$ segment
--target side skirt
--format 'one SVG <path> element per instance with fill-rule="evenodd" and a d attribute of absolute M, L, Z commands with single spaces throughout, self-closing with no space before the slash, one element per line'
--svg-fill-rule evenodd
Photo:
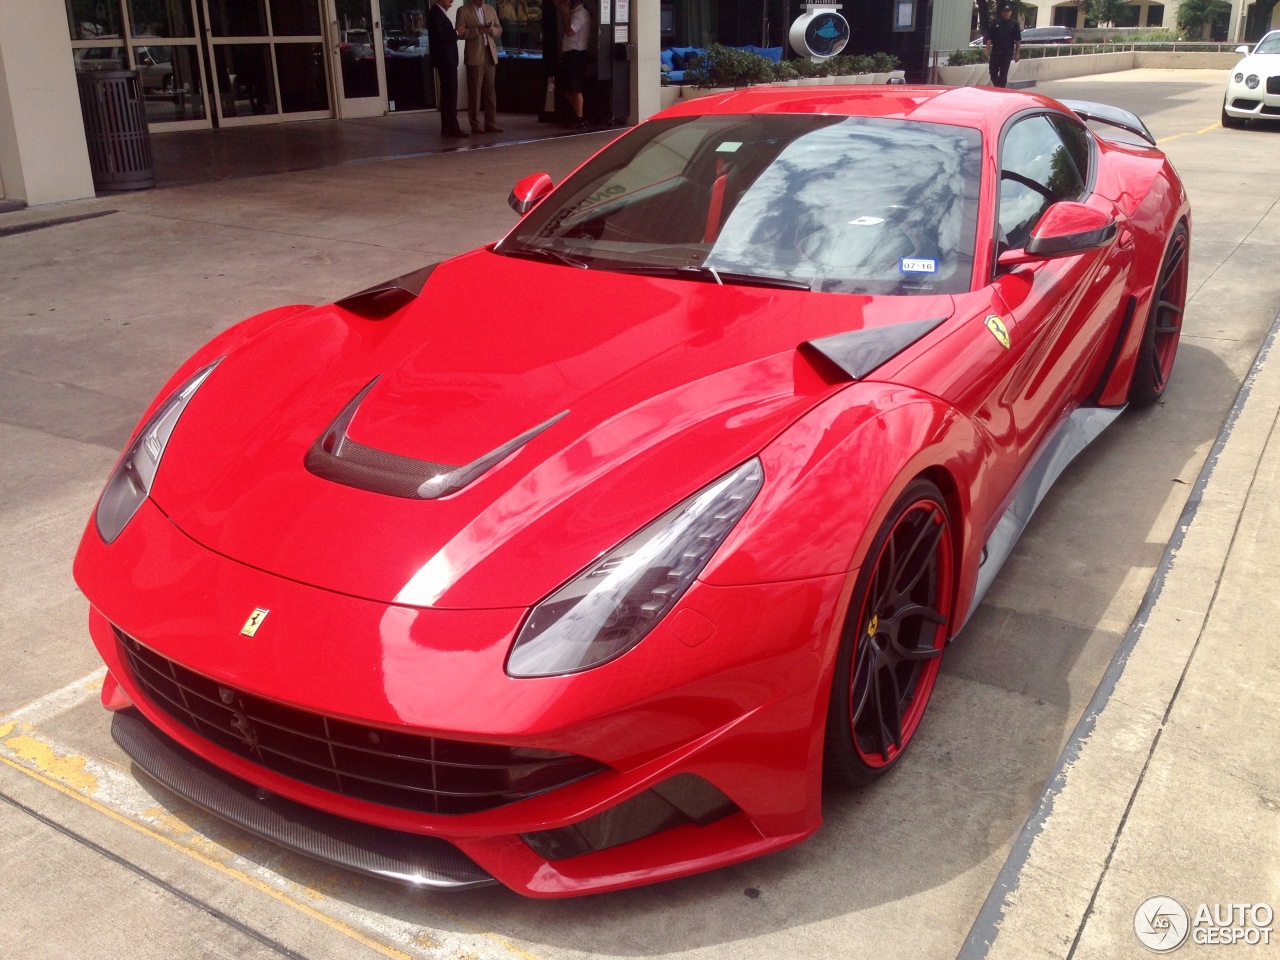
<path fill-rule="evenodd" d="M 1034 512 L 1057 479 L 1076 456 L 1118 418 L 1125 406 L 1110 408 L 1090 407 L 1078 409 L 1065 419 L 1052 437 L 1043 447 L 1035 462 L 1022 478 L 1012 500 L 984 547 L 974 595 L 965 622 L 971 617 L 1007 559 Z"/>

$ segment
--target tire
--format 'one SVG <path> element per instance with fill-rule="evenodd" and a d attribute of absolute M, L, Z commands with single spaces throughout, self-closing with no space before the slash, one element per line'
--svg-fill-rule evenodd
<path fill-rule="evenodd" d="M 826 782 L 843 786 L 860 786 L 872 782 L 896 764 L 913 739 L 934 687 L 943 649 L 949 636 L 953 609 L 954 537 L 944 498 L 933 483 L 918 477 L 898 497 L 871 545 L 855 585 L 841 639 L 828 712 L 824 758 Z"/>
<path fill-rule="evenodd" d="M 1224 103 L 1221 113 L 1221 126 L 1228 129 L 1237 129 L 1242 128 L 1246 125 L 1247 120 L 1243 118 L 1237 118 L 1228 114 Z"/>
<path fill-rule="evenodd" d="M 1189 236 L 1185 223 L 1180 222 L 1171 236 L 1154 285 L 1152 299 L 1129 390 L 1129 403 L 1137 408 L 1151 406 L 1162 397 L 1172 372 L 1182 326 L 1187 290 Z"/>

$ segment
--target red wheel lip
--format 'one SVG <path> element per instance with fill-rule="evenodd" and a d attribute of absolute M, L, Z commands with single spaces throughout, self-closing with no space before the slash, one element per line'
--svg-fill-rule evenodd
<path fill-rule="evenodd" d="M 1161 383 L 1159 391 L 1162 395 L 1171 375 L 1181 334 L 1181 323 L 1176 331 L 1165 333 L 1156 332 L 1155 354 L 1158 361 L 1161 375 Z M 1180 300 L 1185 313 L 1187 291 L 1189 275 L 1189 236 L 1184 232 L 1176 235 L 1182 249 L 1182 256 L 1177 271 Z M 1164 287 L 1154 292 L 1158 298 L 1164 294 Z"/>
<path fill-rule="evenodd" d="M 892 764 L 909 744 L 923 717 L 934 688 L 941 661 L 940 657 L 926 662 L 917 681 L 913 702 L 901 721 L 902 746 L 890 747 L 886 756 L 865 753 L 860 746 L 852 721 L 854 684 L 851 679 L 846 710 L 853 747 L 858 759 L 870 769 L 882 769 Z M 902 510 L 889 536 L 885 538 L 875 562 L 878 566 L 894 533 L 905 517 L 917 509 L 924 507 L 937 511 L 947 531 L 938 543 L 938 586 L 941 612 L 948 620 L 936 628 L 939 635 L 935 646 L 940 647 L 946 643 L 953 605 L 952 583 L 954 563 L 953 545 L 950 533 L 951 526 L 945 504 L 928 497 L 921 497 Z M 864 599 L 856 622 L 861 624 L 866 622 L 869 597 Z M 858 644 L 861 640 L 860 628 L 855 640 L 854 657 L 856 662 Z"/>

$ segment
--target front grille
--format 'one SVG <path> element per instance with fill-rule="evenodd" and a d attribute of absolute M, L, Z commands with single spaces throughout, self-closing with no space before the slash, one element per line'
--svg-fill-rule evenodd
<path fill-rule="evenodd" d="M 198 735 L 266 769 L 337 794 L 412 811 L 449 815 L 467 814 L 492 809 L 561 787 L 605 769 L 594 761 L 567 753 L 441 739 L 386 730 L 282 705 L 218 683 L 164 657 L 117 629 L 116 634 L 133 677 L 153 706 Z"/>
<path fill-rule="evenodd" d="M 1264 105 L 1261 110 L 1260 113 L 1264 115 L 1275 116 L 1280 116 L 1280 106 L 1276 106 Z"/>
<path fill-rule="evenodd" d="M 1268 77 L 1266 81 L 1266 90 L 1268 94 L 1280 94 L 1280 75 Z"/>

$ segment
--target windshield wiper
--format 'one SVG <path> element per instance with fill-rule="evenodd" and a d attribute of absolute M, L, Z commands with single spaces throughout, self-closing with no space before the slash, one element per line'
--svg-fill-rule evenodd
<path fill-rule="evenodd" d="M 710 267 L 704 266 L 697 269 L 709 272 L 722 284 L 759 286 L 784 289 L 811 290 L 814 281 L 737 272 L 728 272 Z"/>
<path fill-rule="evenodd" d="M 689 265 L 677 266 L 651 265 L 608 266 L 611 272 L 714 282 L 721 285 L 744 285 L 808 291 L 812 289 L 813 281 L 719 270 L 708 266 Z"/>
<path fill-rule="evenodd" d="M 495 252 L 505 255 L 521 258 L 544 260 L 550 260 L 579 269 L 588 269 L 588 264 L 584 261 L 568 254 L 548 247 L 536 246 L 503 246 L 495 248 Z"/>

